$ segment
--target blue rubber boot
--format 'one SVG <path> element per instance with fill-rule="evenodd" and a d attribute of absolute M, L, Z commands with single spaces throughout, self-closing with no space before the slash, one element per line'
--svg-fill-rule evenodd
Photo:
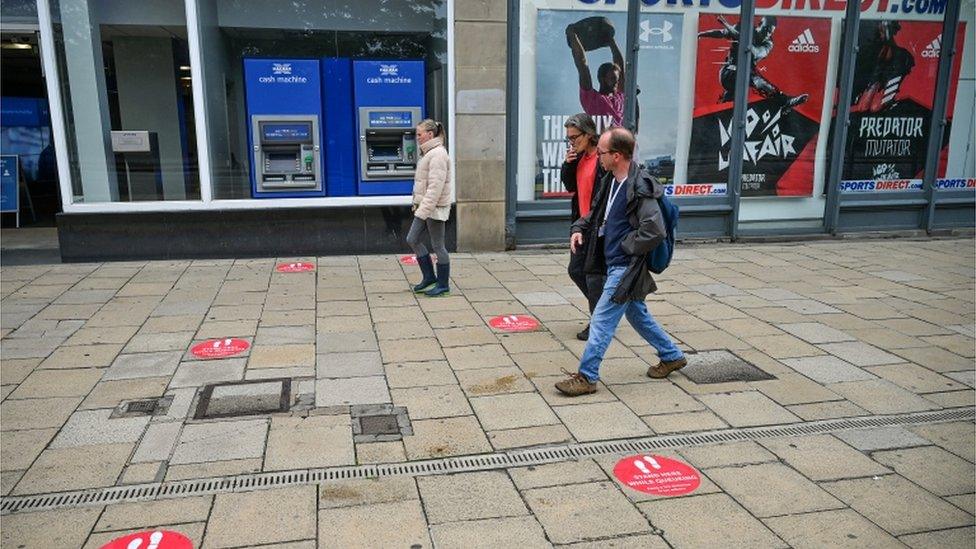
<path fill-rule="evenodd" d="M 439 297 L 449 295 L 450 290 L 449 287 L 450 264 L 439 264 L 436 266 L 437 274 L 437 282 L 435 287 L 425 292 L 425 295 L 429 297 Z"/>
<path fill-rule="evenodd" d="M 422 273 L 423 277 L 422 281 L 413 287 L 414 293 L 422 293 L 426 292 L 434 287 L 437 281 L 434 272 L 434 268 L 430 254 L 428 254 L 422 257 L 417 257 L 418 265 Z"/>

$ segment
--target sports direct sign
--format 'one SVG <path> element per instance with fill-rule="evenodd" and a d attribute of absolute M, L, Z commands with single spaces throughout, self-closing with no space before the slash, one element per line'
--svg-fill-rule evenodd
<path fill-rule="evenodd" d="M 489 324 L 494 329 L 507 332 L 527 332 L 536 330 L 539 326 L 539 322 L 534 317 L 527 315 L 502 315 L 490 319 Z"/>
<path fill-rule="evenodd" d="M 866 15 L 895 14 L 904 14 L 922 16 L 936 16 L 941 17 L 945 10 L 947 2 L 960 0 L 860 0 L 861 13 Z M 756 10 L 777 9 L 789 12 L 812 14 L 820 13 L 825 15 L 844 11 L 846 7 L 846 0 L 756 0 L 755 4 Z M 643 6 L 665 8 L 701 8 L 739 10 L 743 0 L 642 0 Z M 594 6 L 601 5 L 612 6 L 618 5 L 626 6 L 626 0 L 577 0 L 579 4 Z"/>
<path fill-rule="evenodd" d="M 697 471 L 683 462 L 658 455 L 632 455 L 618 461 L 614 468 L 614 475 L 621 483 L 634 490 L 658 496 L 679 496 L 693 492 L 700 486 L 700 477 Z"/>

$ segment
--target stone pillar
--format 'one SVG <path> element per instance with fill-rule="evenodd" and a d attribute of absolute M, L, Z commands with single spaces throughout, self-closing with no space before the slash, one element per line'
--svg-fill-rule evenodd
<path fill-rule="evenodd" d="M 505 193 L 506 189 L 505 150 L 506 145 L 505 124 L 507 0 L 456 0 L 454 31 L 455 53 L 455 104 L 456 110 L 455 139 L 457 219 L 458 251 L 500 251 L 505 249 Z"/>

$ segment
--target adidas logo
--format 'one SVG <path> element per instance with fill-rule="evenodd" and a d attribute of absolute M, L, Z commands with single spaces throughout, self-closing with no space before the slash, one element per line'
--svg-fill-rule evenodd
<path fill-rule="evenodd" d="M 925 58 L 939 58 L 941 51 L 941 44 L 942 36 L 940 33 L 933 41 L 929 43 L 921 53 L 921 56 Z"/>
<path fill-rule="evenodd" d="M 808 28 L 796 37 L 788 47 L 788 51 L 800 53 L 819 53 L 820 49 L 813 37 L 811 30 Z"/>

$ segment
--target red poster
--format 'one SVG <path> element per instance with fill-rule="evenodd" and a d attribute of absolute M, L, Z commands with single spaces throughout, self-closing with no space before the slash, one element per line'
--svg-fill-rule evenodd
<path fill-rule="evenodd" d="M 743 196 L 808 196 L 812 194 L 815 156 L 819 132 L 829 51 L 831 23 L 829 19 L 763 16 L 755 18 L 752 49 L 753 67 L 749 87 L 742 181 Z M 730 158 L 731 122 L 735 84 L 739 28 L 738 17 L 702 14 L 699 19 L 698 48 L 694 111 L 688 171 L 688 185 L 712 185 L 712 194 L 724 194 Z"/>
<path fill-rule="evenodd" d="M 315 264 L 307 262 L 294 262 L 292 263 L 284 263 L 278 264 L 276 268 L 277 272 L 286 273 L 308 272 L 315 270 Z"/>
<path fill-rule="evenodd" d="M 187 537 L 178 532 L 166 530 L 150 530 L 148 531 L 138 532 L 117 538 L 108 543 L 103 545 L 101 549 L 193 549 L 193 544 Z"/>
<path fill-rule="evenodd" d="M 658 455 L 632 455 L 618 461 L 614 468 L 614 476 L 622 483 L 632 489 L 642 492 L 660 496 L 675 496 L 684 495 L 695 491 L 700 486 L 700 477 L 697 471 L 683 462 Z"/>
<path fill-rule="evenodd" d="M 843 180 L 841 188 L 842 192 L 876 192 L 906 190 L 921 190 L 930 133 L 930 123 L 942 44 L 942 22 L 863 20 L 860 25 L 858 51 L 856 56 Z M 961 55 L 957 55 L 950 76 L 947 119 L 951 122 L 961 64 Z M 949 132 L 948 125 L 944 135 L 937 176 L 943 178 L 947 161 Z M 955 47 L 958 52 L 962 51 L 965 34 L 965 24 L 960 22 Z"/>
<path fill-rule="evenodd" d="M 528 315 L 503 315 L 494 317 L 489 321 L 489 325 L 497 330 L 509 332 L 527 332 L 536 330 L 539 325 L 538 321 L 533 317 Z"/>
<path fill-rule="evenodd" d="M 249 343 L 245 340 L 237 338 L 226 338 L 224 339 L 212 339 L 204 341 L 195 345 L 191 349 L 191 353 L 195 356 L 205 359 L 222 358 L 233 356 L 242 352 L 249 348 Z"/>

